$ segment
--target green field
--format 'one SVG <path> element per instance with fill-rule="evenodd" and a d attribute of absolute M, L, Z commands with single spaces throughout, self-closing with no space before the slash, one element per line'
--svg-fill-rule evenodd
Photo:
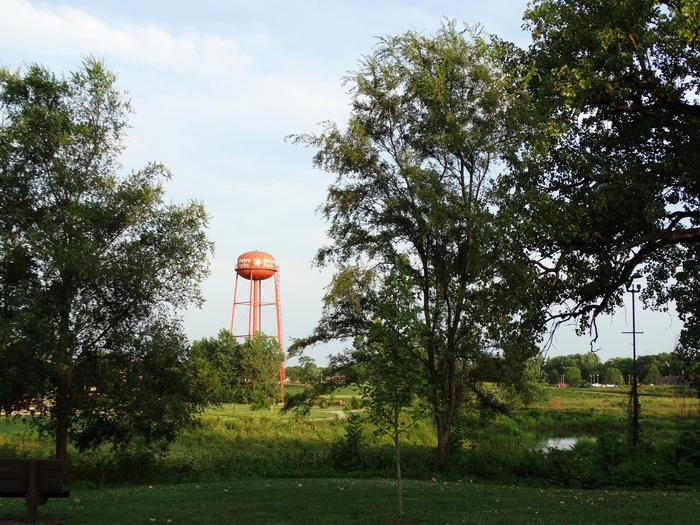
<path fill-rule="evenodd" d="M 403 436 L 402 468 L 406 484 L 405 511 L 426 523 L 652 523 L 691 522 L 699 504 L 695 490 L 700 487 L 700 430 L 697 400 L 673 388 L 645 387 L 642 392 L 642 444 L 634 450 L 626 433 L 628 392 L 623 389 L 550 388 L 547 401 L 488 420 L 469 418 L 460 421 L 454 435 L 450 470 L 439 470 L 436 460 L 434 431 L 430 419 L 421 420 Z M 381 523 L 393 510 L 393 450 L 389 437 L 378 433 L 365 421 L 361 449 L 348 451 L 344 441 L 346 421 L 338 405 L 314 409 L 308 419 L 300 420 L 274 406 L 271 410 L 251 411 L 247 405 L 226 404 L 203 413 L 199 427 L 184 431 L 165 453 L 156 453 L 138 444 L 116 452 L 106 447 L 85 454 L 69 449 L 68 475 L 73 491 L 71 501 L 53 500 L 42 510 L 72 525 L 87 523 L 210 523 Z M 42 440 L 19 420 L 0 425 L 0 455 L 50 457 L 54 448 L 50 441 Z M 570 450 L 541 451 L 534 446 L 542 436 L 585 436 Z M 22 501 L 0 499 L 0 516 L 22 514 Z M 348 391 L 328 400 L 349 402 L 354 392 Z M 352 458 L 339 463 L 339 456 Z"/>

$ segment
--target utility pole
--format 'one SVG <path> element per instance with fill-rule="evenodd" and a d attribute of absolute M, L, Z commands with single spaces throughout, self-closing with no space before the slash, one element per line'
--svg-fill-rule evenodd
<path fill-rule="evenodd" d="M 627 285 L 627 291 L 632 294 L 632 332 L 623 332 L 623 334 L 632 334 L 633 360 L 633 366 L 631 382 L 632 419 L 632 441 L 635 448 L 638 444 L 639 440 L 639 410 L 638 387 L 636 356 L 636 335 L 644 332 L 636 332 L 635 296 L 641 289 L 641 285 L 637 284 L 636 287 L 633 283 L 634 279 L 641 276 L 637 274 L 631 277 Z"/>

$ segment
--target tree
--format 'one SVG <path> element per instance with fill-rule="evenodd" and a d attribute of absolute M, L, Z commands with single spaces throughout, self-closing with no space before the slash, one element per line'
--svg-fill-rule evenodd
<path fill-rule="evenodd" d="M 242 363 L 245 388 L 249 391 L 252 401 L 251 410 L 258 410 L 270 407 L 270 402 L 276 402 L 281 398 L 279 371 L 283 356 L 279 349 L 279 344 L 276 339 L 269 337 L 261 332 L 256 332 L 252 338 L 246 339 L 242 346 L 243 359 Z"/>
<path fill-rule="evenodd" d="M 577 367 L 567 366 L 569 367 L 565 367 L 564 372 L 565 382 L 572 386 L 579 386 L 582 380 L 581 374 L 581 370 Z"/>
<path fill-rule="evenodd" d="M 506 372 L 504 377 L 500 380 L 499 393 L 499 397 L 505 401 L 509 408 L 514 408 L 518 409 L 527 407 L 546 400 L 548 396 L 546 385 L 551 378 L 544 371 L 542 366 L 543 360 L 540 354 L 529 359 L 522 363 L 518 363 L 519 369 Z M 555 384 L 559 383 L 558 379 Z"/>
<path fill-rule="evenodd" d="M 348 356 L 348 362 L 356 363 L 360 369 L 361 382 L 357 384 L 365 401 L 366 411 L 369 419 L 379 430 L 380 434 L 388 434 L 394 442 L 397 489 L 397 516 L 400 521 L 403 516 L 402 482 L 400 459 L 400 437 L 420 416 L 420 412 L 411 410 L 425 391 L 427 375 L 423 369 L 425 361 L 425 339 L 427 328 L 420 319 L 420 309 L 414 284 L 403 263 L 399 262 L 386 278 L 378 298 L 378 305 L 373 319 L 367 330 L 367 338 L 355 338 L 355 351 Z"/>
<path fill-rule="evenodd" d="M 331 244 L 318 250 L 316 261 L 319 266 L 336 265 L 338 269 L 326 296 L 323 317 L 310 337 L 297 341 L 290 349 L 291 354 L 317 342 L 365 336 L 369 319 L 376 306 L 377 288 L 397 260 L 407 257 L 410 273 L 420 288 L 421 315 L 427 329 L 425 362 L 426 378 L 430 388 L 426 394 L 437 429 L 438 450 L 444 466 L 448 459 L 451 428 L 456 414 L 467 399 L 486 404 L 493 400 L 481 387 L 487 373 L 494 373 L 494 363 L 509 362 L 508 371 L 539 352 L 534 342 L 540 325 L 538 305 L 530 308 L 529 278 L 522 256 L 503 256 L 519 238 L 513 229 L 497 230 L 486 195 L 492 162 L 510 144 L 505 119 L 504 85 L 488 44 L 473 27 L 459 32 L 452 21 L 447 23 L 431 39 L 410 31 L 401 36 L 381 38 L 373 53 L 361 61 L 360 70 L 344 80 L 352 86 L 352 112 L 346 130 L 342 131 L 333 123 L 325 123 L 322 134 L 293 136 L 293 141 L 317 148 L 314 165 L 336 175 L 321 211 L 328 222 Z"/>
<path fill-rule="evenodd" d="M 314 359 L 308 356 L 299 356 L 299 362 L 302 370 L 301 377 L 301 382 L 306 384 L 314 382 L 320 380 L 320 370 L 316 364 Z"/>
<path fill-rule="evenodd" d="M 561 374 L 554 369 L 551 369 L 548 374 L 548 379 L 550 384 L 557 385 L 561 383 Z"/>
<path fill-rule="evenodd" d="M 212 402 L 232 402 L 251 403 L 251 410 L 269 408 L 271 400 L 275 402 L 280 398 L 279 367 L 283 357 L 279 350 L 279 345 L 276 340 L 260 332 L 240 344 L 228 329 L 222 328 L 216 338 L 206 338 L 193 342 L 191 354 L 197 359 L 202 382 L 207 384 Z"/>
<path fill-rule="evenodd" d="M 631 377 L 633 370 L 633 362 L 632 358 L 624 358 L 616 357 L 608 360 L 605 364 L 605 368 L 607 369 L 611 367 L 617 368 L 621 373 L 623 377 Z"/>
<path fill-rule="evenodd" d="M 193 342 L 191 353 L 196 360 L 201 374 L 207 378 L 203 381 L 208 382 L 208 387 L 212 394 L 212 402 L 249 402 L 249 398 L 244 388 L 244 353 L 243 348 L 229 330 L 222 328 L 215 338 L 205 338 Z"/>
<path fill-rule="evenodd" d="M 139 171 L 120 176 L 119 160 L 131 105 L 115 87 L 116 76 L 99 61 L 88 57 L 80 70 L 60 79 L 43 67 L 30 64 L 24 73 L 0 69 L 0 338 L 0 408 L 8 414 L 36 405 L 41 417 L 33 420 L 40 429 L 56 436 L 56 458 L 65 459 L 69 438 L 80 448 L 94 447 L 107 440 L 118 446 L 139 435 L 151 443 L 172 439 L 178 429 L 187 424 L 207 402 L 197 390 L 197 376 L 192 369 L 178 311 L 202 301 L 198 283 L 208 274 L 207 256 L 213 249 L 204 232 L 208 218 L 202 205 L 193 201 L 183 206 L 165 202 L 161 180 L 171 177 L 166 167 L 154 163 Z"/>
<path fill-rule="evenodd" d="M 661 376 L 661 374 L 657 364 L 656 363 L 652 363 L 644 378 L 643 382 L 647 384 L 655 385 L 657 376 Z"/>
<path fill-rule="evenodd" d="M 527 122 L 518 153 L 511 158 L 511 172 L 502 179 L 503 214 L 528 227 L 523 230 L 530 257 L 541 272 L 543 294 L 560 307 L 552 310 L 551 316 L 556 322 L 579 318 L 581 329 L 595 329 L 595 317 L 621 305 L 626 285 L 639 274 L 648 280 L 643 295 L 648 305 L 663 308 L 672 300 L 685 323 L 681 340 L 695 341 L 698 306 L 698 242 L 700 238 L 700 188 L 698 172 L 700 161 L 700 107 L 698 101 L 700 50 L 696 44 L 700 31 L 697 6 L 695 0 L 538 0 L 524 14 L 534 42 L 526 52 L 513 51 L 507 58 L 513 67 L 514 111 Z"/>
<path fill-rule="evenodd" d="M 624 379 L 622 373 L 618 368 L 614 367 L 610 367 L 605 370 L 603 377 L 603 382 L 608 385 L 612 384 L 613 385 L 620 386 L 624 384 Z"/>

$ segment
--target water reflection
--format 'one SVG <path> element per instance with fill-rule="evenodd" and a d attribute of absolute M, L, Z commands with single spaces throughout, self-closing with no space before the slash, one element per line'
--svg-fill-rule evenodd
<path fill-rule="evenodd" d="M 567 450 L 573 449 L 577 442 L 582 439 L 590 441 L 595 441 L 595 431 L 578 430 L 565 430 L 565 432 L 553 430 L 548 431 L 547 430 L 535 432 L 534 449 L 547 451 L 548 449 Z"/>
<path fill-rule="evenodd" d="M 536 443 L 535 448 L 541 450 L 552 449 L 565 450 L 572 449 L 576 443 L 580 438 L 578 437 L 555 437 L 542 439 Z"/>

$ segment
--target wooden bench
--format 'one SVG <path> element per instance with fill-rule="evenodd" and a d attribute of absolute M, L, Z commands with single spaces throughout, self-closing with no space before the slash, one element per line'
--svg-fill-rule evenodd
<path fill-rule="evenodd" d="M 68 498 L 71 491 L 63 489 L 64 471 L 64 464 L 63 460 L 11 459 L 0 459 L 0 497 L 24 497 L 28 512 L 29 523 L 35 524 L 37 517 L 37 506 L 45 504 L 49 498 Z"/>

